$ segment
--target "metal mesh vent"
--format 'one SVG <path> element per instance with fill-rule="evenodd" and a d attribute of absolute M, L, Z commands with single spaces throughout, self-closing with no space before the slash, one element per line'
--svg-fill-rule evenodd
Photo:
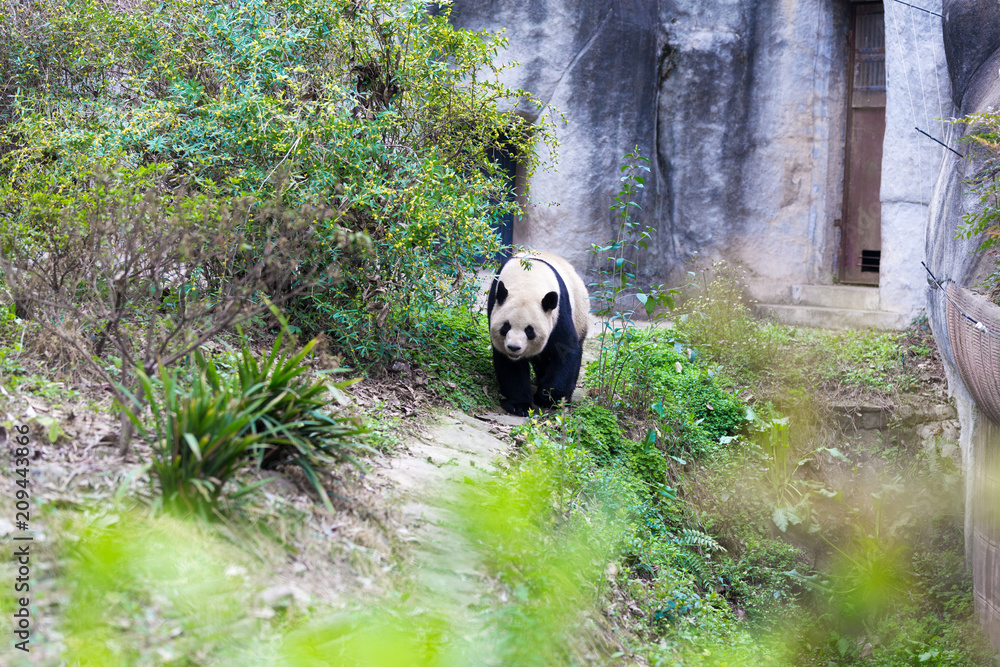
<path fill-rule="evenodd" d="M 980 409 L 987 413 L 994 422 L 1000 423 L 1000 340 L 975 327 L 975 323 L 962 315 L 959 309 L 975 320 L 983 323 L 990 331 L 1000 331 L 1000 307 L 952 283 L 947 286 L 948 294 L 951 298 L 948 303 L 946 312 L 948 331 L 948 337 L 960 376 Z"/>
<path fill-rule="evenodd" d="M 879 272 L 880 268 L 880 250 L 862 250 L 861 257 L 861 272 Z"/>

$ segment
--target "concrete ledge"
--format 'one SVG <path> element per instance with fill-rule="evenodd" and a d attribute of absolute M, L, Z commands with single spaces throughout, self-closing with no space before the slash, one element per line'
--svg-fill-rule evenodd
<path fill-rule="evenodd" d="M 793 326 L 838 330 L 861 329 L 892 330 L 901 330 L 907 327 L 909 319 L 906 315 L 874 310 L 816 306 L 757 304 L 756 311 L 759 316 Z"/>
<path fill-rule="evenodd" d="M 791 289 L 791 304 L 798 305 L 877 311 L 881 309 L 879 291 L 878 287 L 872 287 L 833 285 L 793 285 Z"/>

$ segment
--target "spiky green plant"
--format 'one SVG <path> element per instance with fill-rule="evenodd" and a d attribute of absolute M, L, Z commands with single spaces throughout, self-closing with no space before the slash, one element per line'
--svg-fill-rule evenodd
<path fill-rule="evenodd" d="M 143 420 L 140 401 L 130 394 L 133 404 L 124 410 L 141 435 L 152 441 L 154 456 L 150 464 L 151 478 L 159 482 L 160 495 L 156 503 L 162 507 L 206 515 L 216 503 L 226 484 L 247 461 L 248 454 L 262 440 L 262 434 L 248 428 L 257 416 L 262 399 L 247 401 L 231 392 L 228 386 L 220 380 L 214 364 L 206 361 L 188 388 L 181 385 L 176 369 L 169 374 L 161 368 L 162 393 L 157 391 L 151 378 L 141 371 L 137 371 L 145 401 L 148 405 L 152 418 L 152 428 Z M 241 495 L 253 488 L 245 486 L 232 495 Z"/>
<path fill-rule="evenodd" d="M 356 463 L 350 452 L 358 446 L 356 442 L 366 431 L 356 419 L 342 415 L 332 416 L 323 411 L 331 400 L 339 404 L 345 402 L 341 390 L 353 381 L 328 384 L 321 380 L 312 382 L 302 376 L 310 369 L 303 362 L 318 342 L 315 338 L 294 355 L 288 350 L 281 351 L 284 337 L 283 331 L 275 341 L 268 355 L 259 364 L 245 343 L 242 349 L 233 384 L 243 401 L 260 406 L 248 426 L 248 432 L 260 436 L 261 446 L 256 449 L 259 465 L 266 469 L 286 460 L 300 468 L 327 508 L 334 510 L 321 480 L 329 464 L 350 461 Z"/>
<path fill-rule="evenodd" d="M 328 509 L 334 510 L 321 478 L 330 464 L 354 460 L 350 453 L 365 430 L 353 416 L 327 414 L 328 395 L 343 403 L 342 389 L 349 381 L 329 385 L 321 380 L 311 382 L 302 376 L 310 369 L 303 361 L 319 341 L 313 340 L 297 353 L 282 350 L 283 332 L 259 364 L 245 343 L 233 375 L 221 376 L 215 362 L 196 350 L 193 364 L 196 371 L 189 387 L 179 384 L 177 371 L 160 373 L 162 392 L 158 392 L 151 378 L 140 372 L 143 402 L 130 394 L 131 404 L 125 411 L 142 435 L 154 442 L 154 460 L 150 463 L 152 476 L 159 482 L 163 505 L 203 514 L 217 503 L 225 485 L 241 467 L 255 458 L 261 467 L 271 467 L 284 460 L 298 466 Z M 261 483 L 241 486 L 227 494 L 231 498 L 240 497 Z M 148 403 L 152 417 L 152 429 L 143 420 L 142 402 Z"/>

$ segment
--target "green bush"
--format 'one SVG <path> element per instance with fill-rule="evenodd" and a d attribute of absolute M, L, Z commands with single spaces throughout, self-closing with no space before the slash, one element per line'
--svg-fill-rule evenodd
<path fill-rule="evenodd" d="M 531 126 L 516 114 L 498 111 L 534 98 L 499 82 L 504 66 L 495 63 L 506 42 L 504 35 L 453 29 L 446 2 L 431 14 L 427 5 L 399 0 L 315 0 L 250 0 L 232 5 L 202 0 L 139 4 L 127 11 L 96 0 L 42 0 L 0 10 L 0 218 L 4 225 L 33 224 L 23 216 L 28 205 L 43 199 L 53 208 L 94 188 L 92 173 L 113 171 L 131 179 L 155 164 L 170 184 L 208 195 L 266 201 L 275 193 L 274 174 L 286 173 L 285 205 L 330 207 L 335 214 L 317 220 L 307 264 L 329 268 L 330 277 L 301 300 L 294 312 L 302 328 L 323 330 L 352 357 L 391 359 L 450 298 L 468 302 L 472 292 L 463 277 L 498 246 L 490 222 L 518 208 L 504 174 L 490 156 L 495 149 L 514 153 L 530 174 L 537 164 L 535 142 L 556 144 L 547 124 Z M 268 246 L 250 229 L 248 246 L 257 254 Z M 353 252 L 354 241 L 364 244 L 366 253 Z"/>
<path fill-rule="evenodd" d="M 599 403 L 607 407 L 632 407 L 649 402 L 645 386 L 635 378 L 626 386 L 627 375 L 622 366 L 612 363 L 640 352 L 635 346 L 636 332 L 633 308 L 638 305 L 655 321 L 663 317 L 663 309 L 673 309 L 675 290 L 666 290 L 661 284 L 640 289 L 636 282 L 641 252 L 648 249 L 648 240 L 655 231 L 652 227 L 641 228 L 632 215 L 639 206 L 635 200 L 644 185 L 643 171 L 649 172 L 649 160 L 635 152 L 624 155 L 620 169 L 622 188 L 614 198 L 615 203 L 610 207 L 617 219 L 616 237 L 605 245 L 593 244 L 589 252 L 595 256 L 599 281 L 590 284 L 592 296 L 597 305 L 593 313 L 603 320 L 598 361 L 592 366 L 592 385 Z"/>
<path fill-rule="evenodd" d="M 575 408 L 572 413 L 575 430 L 575 441 L 591 454 L 599 465 L 607 465 L 628 449 L 628 444 L 623 435 L 617 419 L 613 413 L 608 409 L 595 404 L 585 404 Z"/>
<path fill-rule="evenodd" d="M 410 340 L 400 354 L 415 363 L 427 376 L 428 387 L 453 406 L 467 412 L 483 409 L 495 409 L 500 400 L 492 364 L 491 347 L 487 322 L 484 314 L 465 304 L 428 313 L 422 334 Z"/>
<path fill-rule="evenodd" d="M 746 535 L 747 539 L 741 553 L 724 556 L 719 565 L 719 573 L 726 586 L 725 595 L 732 603 L 746 614 L 746 620 L 754 626 L 773 630 L 778 622 L 787 619 L 787 610 L 797 608 L 796 598 L 800 588 L 794 573 L 797 568 L 801 569 L 803 554 L 798 548 L 782 541 Z"/>
<path fill-rule="evenodd" d="M 703 370 L 695 368 L 679 374 L 670 375 L 662 363 L 657 370 L 664 387 L 672 387 L 675 398 L 699 423 L 701 427 L 712 439 L 717 440 L 724 436 L 731 436 L 741 431 L 746 423 L 746 406 L 718 386 L 713 377 Z"/>
<path fill-rule="evenodd" d="M 722 438 L 730 437 L 742 431 L 746 424 L 746 405 L 719 386 L 716 375 L 701 362 L 697 351 L 682 344 L 671 331 L 650 328 L 646 330 L 631 330 L 629 334 L 634 340 L 628 349 L 612 350 L 609 363 L 620 371 L 622 378 L 619 396 L 642 396 L 642 403 L 621 406 L 620 415 L 628 416 L 647 438 L 649 427 L 658 432 L 658 440 L 668 454 L 701 456 L 718 446 Z M 594 386 L 598 361 L 588 364 L 585 384 Z M 632 391 L 632 385 L 641 385 L 641 390 Z"/>
<path fill-rule="evenodd" d="M 629 467 L 635 475 L 646 484 L 651 493 L 657 493 L 664 489 L 667 482 L 667 464 L 663 452 L 656 447 L 655 436 L 655 431 L 652 436 L 640 441 L 627 441 L 629 446 L 628 457 Z"/>
<path fill-rule="evenodd" d="M 667 482 L 667 469 L 664 453 L 657 448 L 655 434 L 641 441 L 636 441 L 625 438 L 617 419 L 612 412 L 596 404 L 585 404 L 576 407 L 572 412 L 571 429 L 574 442 L 588 451 L 598 465 L 607 466 L 623 461 L 631 473 L 644 482 L 649 493 L 657 493 Z"/>

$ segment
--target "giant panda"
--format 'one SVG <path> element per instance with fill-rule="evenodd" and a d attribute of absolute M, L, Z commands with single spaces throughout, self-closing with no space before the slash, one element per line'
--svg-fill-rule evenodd
<path fill-rule="evenodd" d="M 503 263 L 491 284 L 487 305 L 494 368 L 502 397 L 501 406 L 512 414 L 526 416 L 534 398 L 535 406 L 547 408 L 562 399 L 569 400 L 577 382 L 581 363 L 582 347 L 588 328 L 589 297 L 584 281 L 565 259 L 548 252 L 532 251 L 518 254 Z M 530 370 L 534 367 L 537 391 L 532 398 Z"/>

